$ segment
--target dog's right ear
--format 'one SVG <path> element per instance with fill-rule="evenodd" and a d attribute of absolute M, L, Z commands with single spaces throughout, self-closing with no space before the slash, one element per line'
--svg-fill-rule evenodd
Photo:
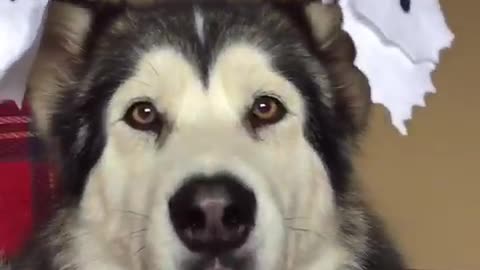
<path fill-rule="evenodd" d="M 354 138 L 364 130 L 367 124 L 371 104 L 370 93 L 370 88 L 367 77 L 355 66 L 354 61 L 356 57 L 356 52 L 354 43 L 349 34 L 342 29 L 343 17 L 340 5 L 334 0 L 277 0 L 280 2 L 279 6 L 283 13 L 289 16 L 310 43 L 312 50 L 324 65 L 326 69 L 331 83 L 333 98 L 333 107 L 338 121 L 337 122 L 350 138 Z"/>
<path fill-rule="evenodd" d="M 56 1 L 52 1 L 49 6 L 39 50 L 36 58 L 33 64 L 28 83 L 28 92 L 27 97 L 31 105 L 36 126 L 41 138 L 48 137 L 49 133 L 50 119 L 55 109 L 55 104 L 62 95 L 65 90 L 76 80 L 74 72 L 77 67 L 82 63 L 82 56 L 86 42 L 93 20 L 93 14 L 91 9 L 85 6 L 64 2 Z"/>

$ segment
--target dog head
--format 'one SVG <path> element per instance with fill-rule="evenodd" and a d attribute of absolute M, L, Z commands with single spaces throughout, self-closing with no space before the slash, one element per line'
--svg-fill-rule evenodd
<path fill-rule="evenodd" d="M 338 238 L 337 200 L 348 190 L 351 168 L 349 154 L 356 137 L 365 125 L 369 102 L 368 83 L 353 65 L 354 51 L 351 40 L 342 30 L 339 7 L 315 2 L 289 4 L 277 3 L 166 3 L 148 4 L 141 7 L 76 5 L 54 2 L 51 7 L 44 40 L 30 80 L 30 96 L 39 132 L 52 148 L 61 168 L 61 177 L 66 196 L 74 201 L 78 209 L 76 230 L 86 232 L 73 246 L 78 258 L 77 265 L 96 259 L 107 265 L 120 262 L 132 269 L 303 269 L 315 263 L 320 253 L 330 254 L 328 263 L 334 264 L 348 256 Z"/>

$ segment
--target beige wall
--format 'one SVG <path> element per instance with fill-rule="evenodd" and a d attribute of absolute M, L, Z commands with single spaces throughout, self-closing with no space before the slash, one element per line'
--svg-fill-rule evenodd
<path fill-rule="evenodd" d="M 374 206 L 387 221 L 388 226 L 405 253 L 411 268 L 426 270 L 480 270 L 480 72 L 480 1 L 470 0 L 441 0 L 449 24 L 456 35 L 454 49 L 444 52 L 441 65 L 435 74 L 434 79 L 438 89 L 438 93 L 427 98 L 427 108 L 416 108 L 414 114 L 414 120 L 409 123 L 409 137 L 401 137 L 389 123 L 387 112 L 382 108 L 376 107 L 372 116 L 371 128 L 365 139 L 363 150 L 358 161 L 366 192 Z"/>

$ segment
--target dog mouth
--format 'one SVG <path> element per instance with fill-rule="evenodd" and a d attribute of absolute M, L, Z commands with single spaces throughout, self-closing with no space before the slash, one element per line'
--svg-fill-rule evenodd
<path fill-rule="evenodd" d="M 239 257 L 232 254 L 225 254 L 221 255 L 202 255 L 198 258 L 188 261 L 186 269 L 191 270 L 250 270 L 255 269 L 251 266 L 253 266 L 253 261 L 251 256 L 243 256 Z"/>

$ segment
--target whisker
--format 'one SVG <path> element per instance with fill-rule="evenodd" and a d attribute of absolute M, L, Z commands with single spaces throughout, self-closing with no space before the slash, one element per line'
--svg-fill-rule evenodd
<path fill-rule="evenodd" d="M 284 220 L 292 220 L 305 219 L 309 219 L 309 217 L 284 217 Z"/>
<path fill-rule="evenodd" d="M 148 62 L 149 66 L 150 66 L 157 76 L 159 76 L 159 74 L 157 70 L 149 60 Z"/>
<path fill-rule="evenodd" d="M 303 228 L 299 228 L 288 226 L 286 227 L 290 229 L 290 230 L 304 232 L 310 233 L 313 231 Z"/>
<path fill-rule="evenodd" d="M 319 233 L 318 232 L 303 228 L 299 228 L 295 227 L 287 226 L 288 229 L 292 231 L 303 233 L 313 234 L 320 238 L 325 238 L 324 236 Z"/>
<path fill-rule="evenodd" d="M 145 249 L 146 246 L 142 246 L 141 248 L 137 250 L 134 254 L 137 254 L 141 252 Z"/>
<path fill-rule="evenodd" d="M 145 229 L 141 229 L 136 231 L 130 232 L 130 234 L 125 237 L 133 238 L 144 237 L 145 237 L 145 233 L 147 232 L 147 228 L 143 228 Z"/>
<path fill-rule="evenodd" d="M 145 228 L 135 231 L 131 232 L 130 235 L 132 235 L 140 233 L 145 233 L 147 230 L 147 228 Z"/>
<path fill-rule="evenodd" d="M 135 79 L 130 79 L 131 81 L 142 84 L 148 86 L 152 86 L 152 84 L 148 83 L 147 82 Z"/>
<path fill-rule="evenodd" d="M 135 216 L 142 217 L 146 219 L 150 219 L 150 216 L 145 214 L 140 213 L 130 210 L 125 210 L 119 209 L 121 210 L 117 210 L 117 211 L 128 214 Z"/>

